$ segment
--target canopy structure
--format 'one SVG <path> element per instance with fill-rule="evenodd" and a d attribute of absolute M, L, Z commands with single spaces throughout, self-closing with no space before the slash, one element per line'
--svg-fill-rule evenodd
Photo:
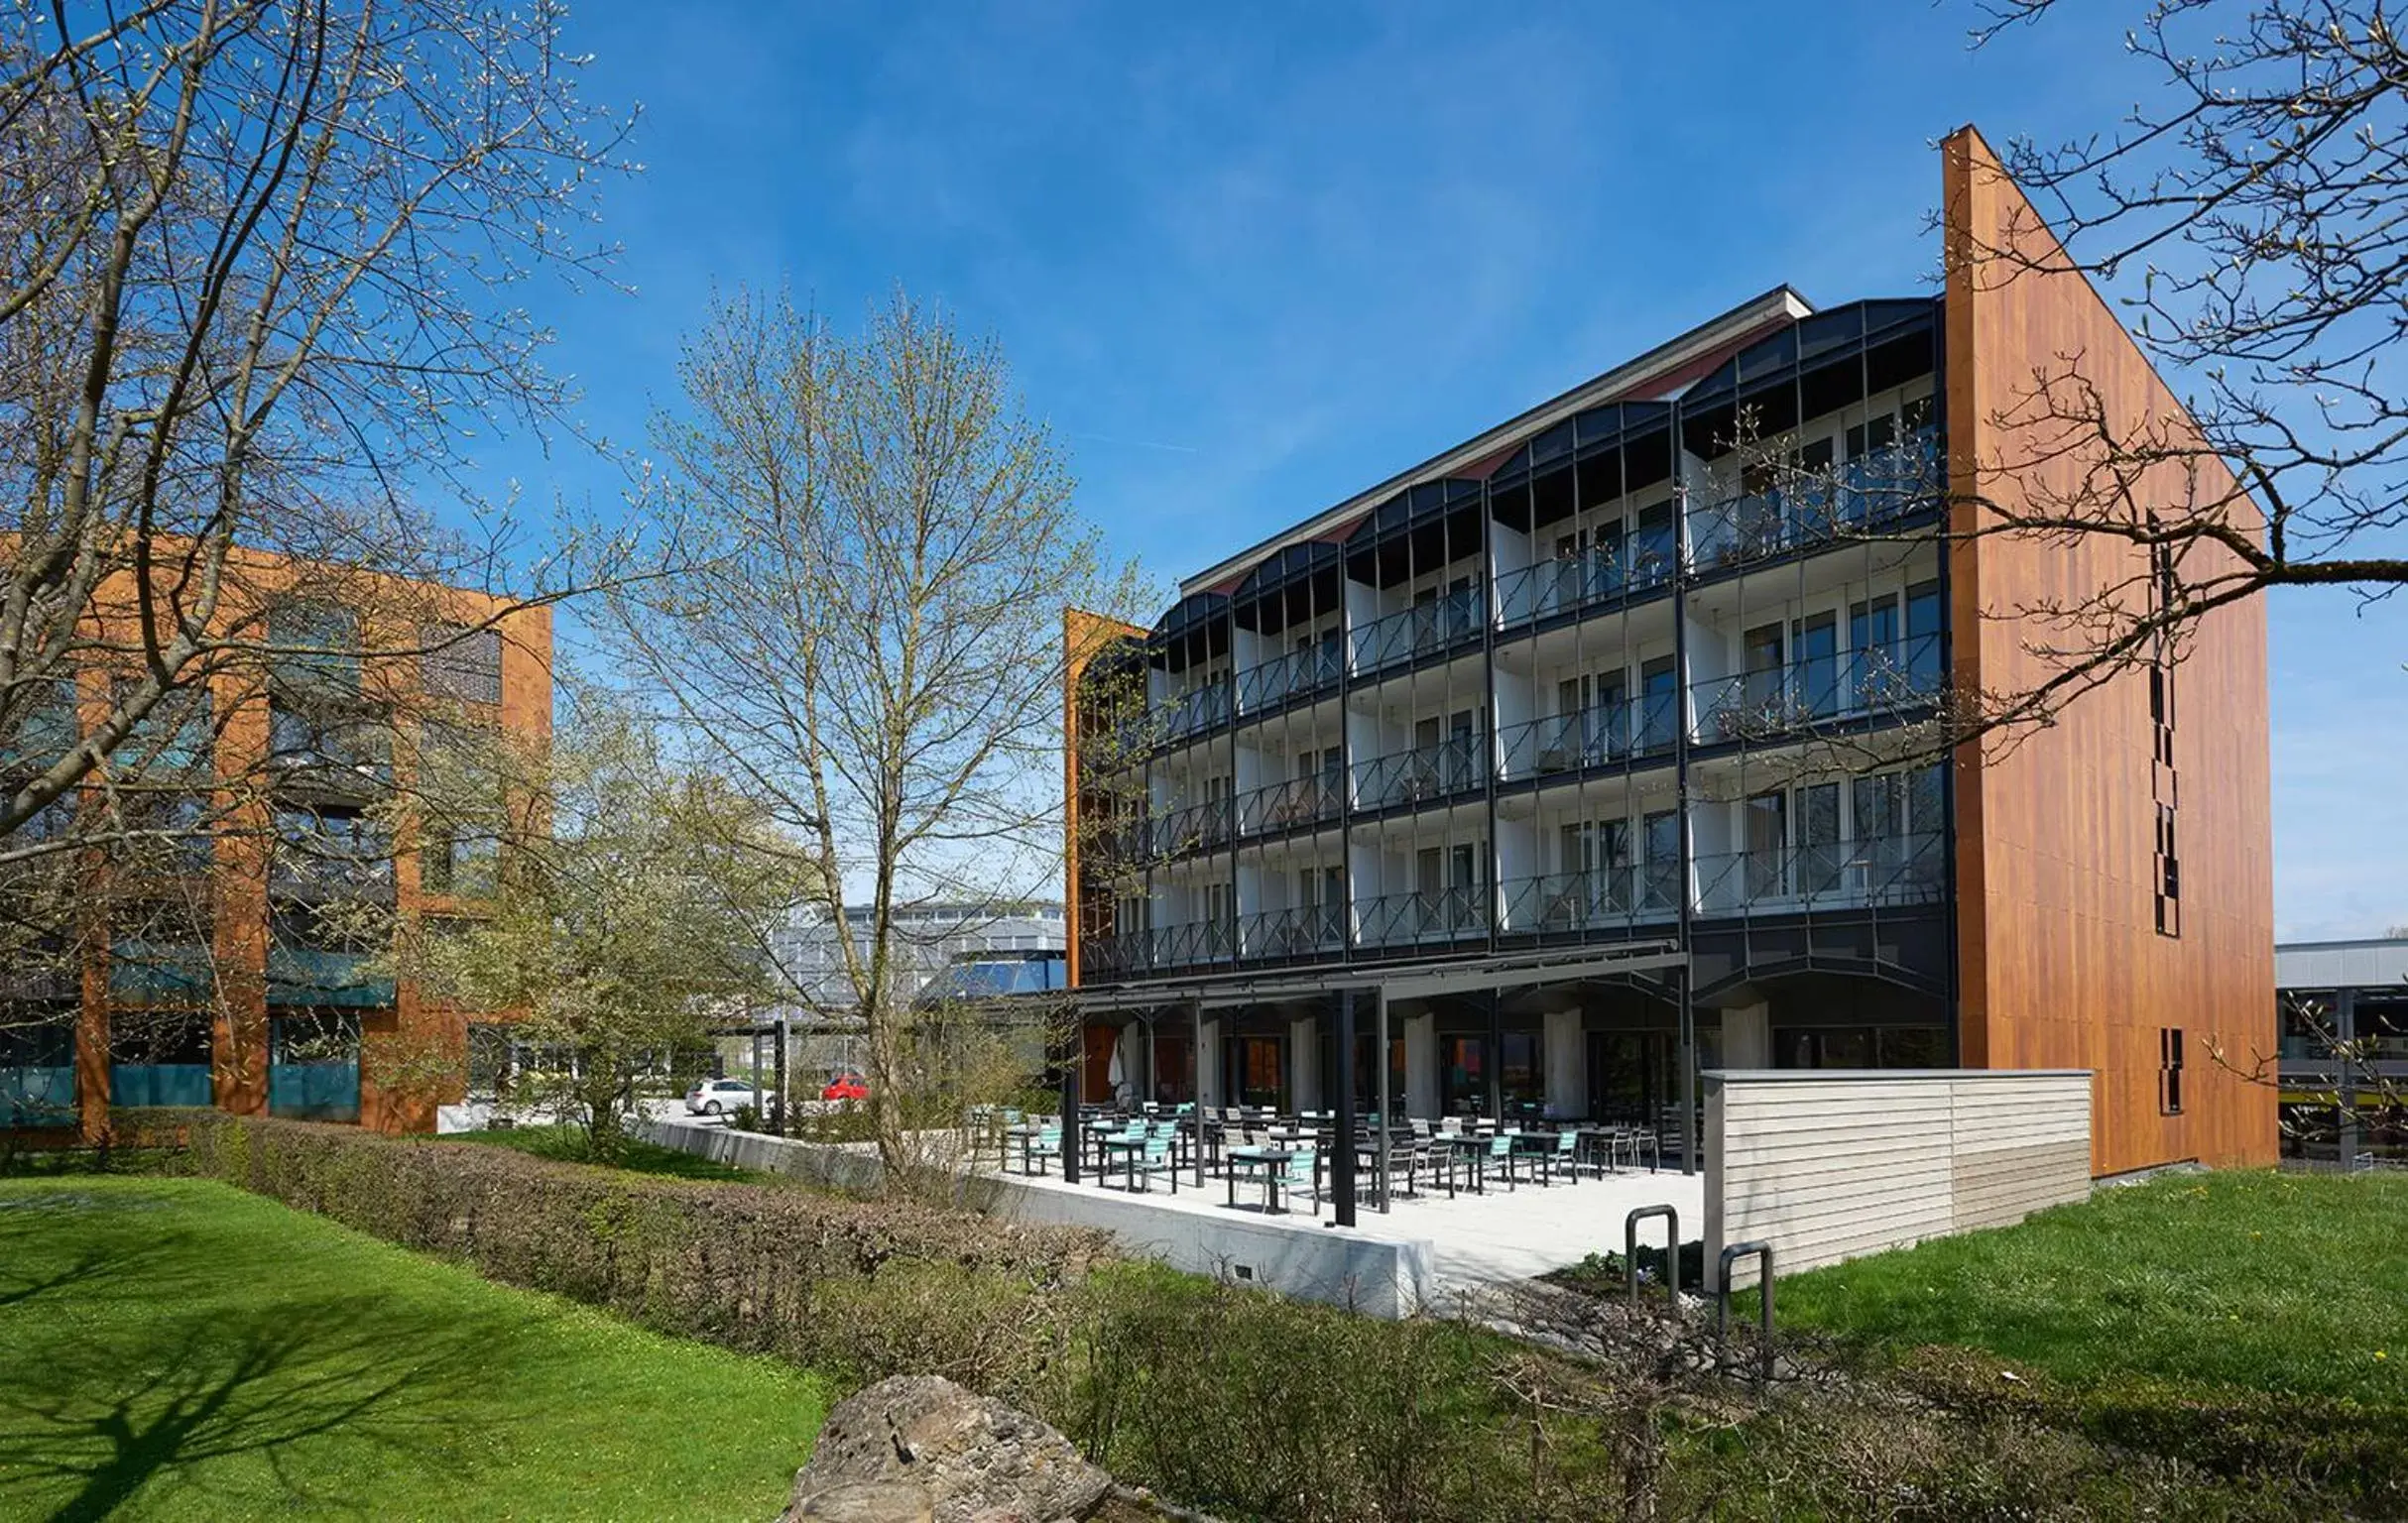
<path fill-rule="evenodd" d="M 1074 989 L 1065 996 L 1081 1014 L 1186 1008 L 1201 1052 L 1201 1028 L 1206 1010 L 1335 995 L 1339 996 L 1336 1090 L 1341 1097 L 1354 1094 L 1355 1024 L 1358 999 L 1368 995 L 1373 1003 L 1379 1054 L 1390 1050 L 1389 1007 L 1392 1000 L 1479 993 L 1640 973 L 1670 974 L 1680 986 L 1681 1046 L 1692 1059 L 1683 1063 L 1684 1172 L 1695 1167 L 1697 1133 L 1694 1017 L 1689 998 L 1689 958 L 1672 939 L 1659 939 L 1474 957 L 1146 981 L 1143 984 Z M 1341 1105 L 1333 1153 L 1333 1192 L 1338 1226 L 1352 1226 L 1355 1219 L 1355 1122 L 1352 1105 Z M 1392 1113 L 1388 1064 L 1378 1064 L 1378 1115 L 1384 1128 Z M 1197 1184 L 1204 1184 L 1204 1113 L 1200 1103 L 1192 1108 Z M 1375 1148 L 1380 1211 L 1389 1207 L 1388 1147 Z M 1076 1137 L 1065 1135 L 1065 1173 L 1075 1167 Z M 1075 1069 L 1064 1071 L 1065 1101 L 1075 1100 Z M 1064 1105 L 1065 1133 L 1077 1125 L 1075 1104 Z"/>

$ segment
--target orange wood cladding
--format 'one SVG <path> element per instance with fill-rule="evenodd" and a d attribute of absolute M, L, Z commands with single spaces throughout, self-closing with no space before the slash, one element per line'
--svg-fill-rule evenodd
<path fill-rule="evenodd" d="M 2263 600 L 2248 600 L 2207 616 L 2174 670 L 2181 916 L 2178 938 L 2156 931 L 2152 717 L 2145 669 L 2130 668 L 2010 748 L 1956 760 L 1961 1058 L 1970 1067 L 2094 1070 L 2093 1171 L 2102 1175 L 2191 1158 L 2214 1165 L 2272 1163 L 2277 1153 L 2276 1092 L 2218 1065 L 2217 1048 L 2242 1068 L 2275 1049 L 2266 646 Z M 2070 369 L 2096 390 L 2113 419 L 2191 429 L 2188 415 L 2082 274 L 2012 269 L 1985 252 L 2056 253 L 2053 236 L 1970 126 L 1944 144 L 1946 400 L 1955 539 L 1950 552 L 1955 681 L 1961 691 L 2025 692 L 2054 669 L 2027 645 L 2042 634 L 2014 617 L 2037 600 L 2074 598 L 2146 572 L 2145 551 L 2096 534 L 2073 544 L 2024 536 L 1972 537 L 1984 504 L 2024 500 L 2037 481 L 2065 490 L 2080 482 L 2080 463 L 2061 458 L 2032 466 L 2032 436 L 2014 414 L 2041 371 Z M 2172 1026 L 2186 1033 L 2183 1113 L 2159 1113 L 2159 1031 Z M 2192 491 L 2178 462 L 2147 478 L 2144 489 L 2174 504 Z"/>
<path fill-rule="evenodd" d="M 1069 988 L 1080 986 L 1082 928 L 1086 925 L 1080 859 L 1081 789 L 1078 741 L 1080 736 L 1079 686 L 1090 662 L 1113 643 L 1124 638 L 1143 640 L 1147 631 L 1108 617 L 1069 607 L 1064 612 L 1065 662 L 1064 667 L 1064 891 L 1066 964 L 1065 977 Z"/>

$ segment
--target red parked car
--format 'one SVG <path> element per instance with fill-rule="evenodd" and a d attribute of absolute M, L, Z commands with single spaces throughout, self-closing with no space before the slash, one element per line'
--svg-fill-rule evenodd
<path fill-rule="evenodd" d="M 820 1094 L 823 1101 L 865 1101 L 868 1094 L 866 1083 L 859 1073 L 850 1070 L 836 1072 Z"/>

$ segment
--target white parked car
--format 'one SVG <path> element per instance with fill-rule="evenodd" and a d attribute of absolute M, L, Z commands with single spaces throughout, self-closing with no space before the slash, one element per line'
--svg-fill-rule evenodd
<path fill-rule="evenodd" d="M 689 1113 L 715 1115 L 730 1113 L 742 1107 L 751 1107 L 758 1111 L 765 1109 L 774 1100 L 774 1092 L 756 1089 L 746 1081 L 730 1079 L 700 1081 L 685 1096 L 685 1105 Z"/>

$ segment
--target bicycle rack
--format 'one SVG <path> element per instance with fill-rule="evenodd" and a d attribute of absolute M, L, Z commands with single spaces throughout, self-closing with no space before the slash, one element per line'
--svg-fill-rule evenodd
<path fill-rule="evenodd" d="M 1759 1381 L 1769 1383 L 1773 1373 L 1773 1294 L 1774 1250 L 1768 1242 L 1759 1240 L 1727 1245 L 1721 1252 L 1719 1266 L 1717 1329 L 1717 1368 L 1722 1368 L 1727 1351 L 1732 1296 L 1731 1276 L 1734 1265 L 1741 1258 L 1756 1256 L 1759 1267 Z"/>
<path fill-rule="evenodd" d="M 1680 1239 L 1677 1210 L 1668 1203 L 1631 1210 L 1625 1220 L 1625 1268 L 1628 1300 L 1634 1308 L 1639 1300 L 1638 1268 L 1636 1258 L 1638 1228 L 1642 1221 L 1657 1217 L 1667 1219 L 1666 1280 L 1671 1306 L 1676 1313 L 1679 1307 Z"/>

